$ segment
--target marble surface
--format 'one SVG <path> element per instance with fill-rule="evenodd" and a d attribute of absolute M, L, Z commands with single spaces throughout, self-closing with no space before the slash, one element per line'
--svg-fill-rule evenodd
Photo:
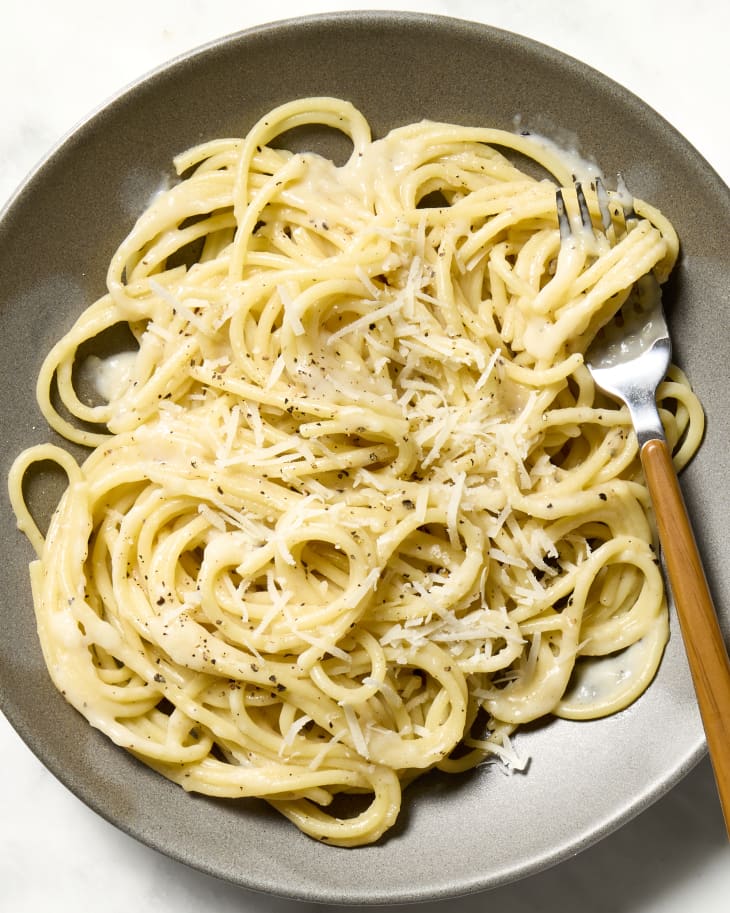
<path fill-rule="evenodd" d="M 347 9 L 343 3 L 269 0 L 263 5 L 236 0 L 130 0 L 112 7 L 90 0 L 2 0 L 3 25 L 0 31 L 0 205 L 51 147 L 84 116 L 138 76 L 190 48 L 250 25 L 310 13 Z M 244 891 L 189 869 L 137 843 L 87 809 L 44 769 L 0 714 L 0 909 L 15 913 L 43 910 L 66 913 L 97 904 L 107 913 L 137 909 L 165 913 L 259 911 L 294 913 L 310 906 Z M 377 3 L 354 0 L 350 8 L 419 10 L 483 21 L 540 40 L 589 63 L 640 95 L 693 143 L 726 182 L 730 182 L 730 126 L 726 114 L 729 69 L 726 42 L 730 27 L 730 7 L 711 0 L 694 0 L 690 9 L 664 0 L 510 0 L 445 0 L 438 2 Z M 727 910 L 730 893 L 730 851 L 716 799 L 710 766 L 706 759 L 663 799 L 638 818 L 591 849 L 546 872 L 488 894 L 424 905 L 426 910 L 476 911 L 491 903 L 505 913 L 589 910 L 593 913 L 677 913 L 688 910 L 716 913 Z"/>

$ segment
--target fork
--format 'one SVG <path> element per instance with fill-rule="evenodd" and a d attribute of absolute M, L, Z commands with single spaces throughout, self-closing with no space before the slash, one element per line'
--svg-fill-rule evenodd
<path fill-rule="evenodd" d="M 608 394 L 626 404 L 637 435 L 641 461 L 655 513 L 661 547 L 698 702 L 727 831 L 730 838 L 730 662 L 657 407 L 655 391 L 670 367 L 671 345 L 657 280 L 650 274 L 638 281 L 636 292 L 597 336 L 586 354 L 586 364 L 596 384 Z M 594 184 L 604 235 L 616 244 L 615 226 L 607 205 L 607 194 L 599 178 Z M 562 189 L 555 194 L 561 243 L 565 243 L 576 235 L 566 208 Z M 575 187 L 581 231 L 596 233 L 581 183 L 576 181 Z M 622 231 L 631 231 L 634 212 L 623 210 Z"/>

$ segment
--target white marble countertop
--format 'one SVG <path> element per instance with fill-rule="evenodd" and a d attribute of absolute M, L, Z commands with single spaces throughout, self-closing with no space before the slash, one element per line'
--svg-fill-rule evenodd
<path fill-rule="evenodd" d="M 346 3 L 272 0 L 260 4 L 238 0 L 130 0 L 113 6 L 89 0 L 4 0 L 0 36 L 0 205 L 51 146 L 87 113 L 140 75 L 190 48 L 247 26 L 298 15 L 347 9 Z M 186 868 L 135 842 L 90 811 L 45 771 L 0 714 L 0 908 L 11 913 L 70 913 L 97 905 L 107 913 L 135 910 L 176 913 L 205 909 L 219 913 L 251 911 L 294 913 L 307 905 L 251 893 Z M 535 38 L 594 66 L 642 97 L 687 137 L 726 182 L 730 183 L 730 123 L 727 117 L 729 6 L 709 0 L 694 0 L 690 7 L 665 0 L 463 0 L 380 3 L 361 0 L 349 8 L 419 10 L 478 20 Z M 551 870 L 491 893 L 425 906 L 430 910 L 475 911 L 490 903 L 505 913 L 589 910 L 593 913 L 725 913 L 730 903 L 730 847 L 724 833 L 709 763 L 704 760 L 680 785 L 641 816 L 593 848 Z"/>

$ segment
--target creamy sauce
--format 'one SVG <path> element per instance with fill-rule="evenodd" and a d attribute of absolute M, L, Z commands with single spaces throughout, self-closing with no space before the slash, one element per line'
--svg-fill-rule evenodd
<path fill-rule="evenodd" d="M 565 147 L 554 140 L 544 135 L 530 131 L 529 138 L 539 146 L 559 157 L 570 170 L 576 180 L 589 183 L 597 178 L 604 179 L 604 175 L 600 167 L 593 161 L 585 157 L 574 147 Z"/>
<path fill-rule="evenodd" d="M 92 384 L 94 389 L 105 402 L 109 402 L 121 396 L 128 389 L 132 376 L 137 353 L 132 351 L 118 353 L 104 358 L 96 356 L 90 356 L 87 360 L 87 366 Z"/>
<path fill-rule="evenodd" d="M 636 679 L 646 675 L 647 655 L 655 648 L 651 638 L 646 638 L 615 654 L 581 659 L 576 665 L 569 697 L 571 703 L 591 705 L 609 703 L 618 695 L 633 687 Z"/>
<path fill-rule="evenodd" d="M 623 320 L 620 324 L 612 321 L 605 326 L 598 338 L 600 345 L 600 357 L 595 359 L 595 366 L 601 368 L 610 368 L 636 358 L 649 351 L 655 343 L 668 337 L 668 333 L 661 309 L 661 290 L 654 277 L 650 274 L 637 283 L 638 294 L 630 300 L 632 306 L 623 306 L 621 313 Z"/>

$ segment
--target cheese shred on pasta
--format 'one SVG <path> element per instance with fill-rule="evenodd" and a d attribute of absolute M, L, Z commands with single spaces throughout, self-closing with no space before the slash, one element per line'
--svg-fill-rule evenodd
<path fill-rule="evenodd" d="M 345 101 L 319 97 L 287 103 L 261 119 L 245 138 L 207 141 L 176 159 L 180 181 L 154 199 L 112 258 L 105 295 L 89 307 L 46 357 L 38 382 L 38 401 L 52 429 L 90 451 L 81 466 L 54 444 L 21 453 L 11 472 L 10 489 L 18 521 L 38 552 L 30 573 L 40 641 L 53 683 L 93 726 L 184 789 L 219 797 L 263 797 L 308 835 L 343 847 L 372 843 L 394 824 L 405 785 L 430 768 L 459 772 L 491 759 L 523 767 L 514 729 L 543 715 L 590 719 L 623 709 L 645 689 L 658 667 L 667 636 L 667 610 L 636 441 L 627 412 L 596 391 L 582 358 L 592 338 L 649 272 L 664 282 L 677 256 L 677 238 L 669 222 L 650 205 L 634 199 L 631 231 L 625 232 L 624 188 L 607 191 L 613 223 L 602 230 L 596 188 L 585 189 L 596 228 L 561 244 L 555 206 L 557 185 L 576 224 L 578 208 L 569 159 L 531 136 L 430 122 L 407 125 L 374 142 L 363 115 Z M 703 414 L 684 377 L 675 368 L 658 392 L 663 420 L 678 466 L 690 459 L 702 436 Z M 69 485 L 43 535 L 21 493 L 30 466 L 50 459 L 64 468 Z M 344 164 L 275 147 L 278 135 L 304 124 L 326 125 L 350 137 L 353 152 Z M 128 326 L 136 343 L 114 363 L 95 356 L 101 396 L 92 404 L 73 387 L 81 356 L 105 330 Z M 531 175 L 510 162 L 511 149 L 544 169 Z"/>

